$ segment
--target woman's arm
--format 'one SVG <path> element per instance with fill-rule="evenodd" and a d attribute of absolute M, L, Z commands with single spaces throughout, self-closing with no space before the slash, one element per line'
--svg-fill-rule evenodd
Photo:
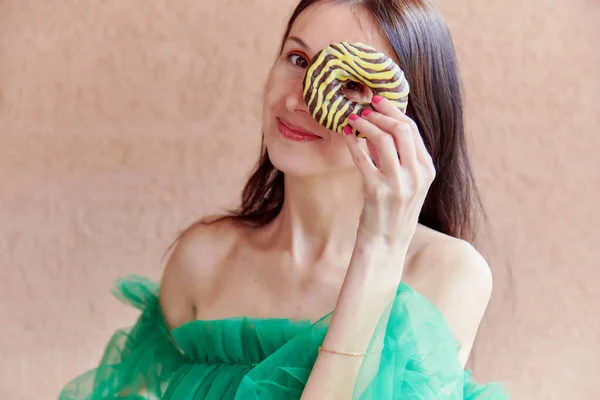
<path fill-rule="evenodd" d="M 403 266 L 403 258 L 399 256 L 392 256 L 393 252 L 381 240 L 365 238 L 357 241 L 347 274 L 327 333 L 322 348 L 348 352 L 366 352 L 374 332 L 386 308 L 394 298 L 398 287 Z M 333 354 L 323 351 L 318 356 L 302 395 L 302 400 L 323 399 L 351 399 L 357 377 L 364 357 Z M 397 278 L 381 279 L 376 271 L 385 269 L 381 263 L 389 263 L 389 269 L 395 269 Z"/>
<path fill-rule="evenodd" d="M 209 296 L 216 272 L 224 254 L 229 250 L 232 242 L 232 236 L 229 232 L 229 220 L 215 222 L 211 224 L 200 223 L 193 225 L 180 235 L 173 249 L 165 266 L 161 280 L 159 297 L 161 306 L 166 322 L 170 329 L 178 327 L 189 321 L 195 320 L 197 309 L 203 302 L 203 296 Z"/>
<path fill-rule="evenodd" d="M 159 297 L 161 309 L 168 327 L 172 329 L 195 319 L 193 299 L 191 297 L 190 282 L 194 265 L 191 259 L 191 251 L 193 242 L 189 234 L 181 239 L 175 246 L 164 268 L 161 279 Z"/>
<path fill-rule="evenodd" d="M 426 247 L 414 262 L 414 269 L 417 273 L 416 281 L 419 283 L 412 287 L 436 307 L 444 317 L 456 340 L 460 343 L 459 358 L 463 368 L 466 364 L 482 319 L 488 305 L 492 292 L 492 274 L 486 261 L 470 243 L 452 238 L 446 238 Z"/>
<path fill-rule="evenodd" d="M 360 145 L 359 140 L 348 127 L 344 131 L 349 150 L 356 165 L 363 177 L 365 197 L 354 250 L 330 325 L 323 343 L 323 348 L 337 351 L 362 353 L 368 348 L 376 328 L 386 308 L 393 299 L 400 283 L 407 250 L 416 229 L 421 208 L 435 175 L 434 166 L 415 124 L 392 104 L 376 95 L 373 99 L 374 112 L 363 113 L 361 118 L 353 114 L 350 119 L 350 124 L 365 136 L 373 161 Z M 348 356 L 321 351 L 310 374 L 301 400 L 326 399 L 346 400 L 351 399 L 363 358 L 359 356 Z"/>
<path fill-rule="evenodd" d="M 358 145 L 358 139 L 352 135 L 346 135 L 348 145 L 357 166 L 363 175 L 365 186 L 365 201 L 354 250 L 331 322 L 323 343 L 323 348 L 338 351 L 364 353 L 370 346 L 373 335 L 380 321 L 386 321 L 386 309 L 396 295 L 401 279 L 408 246 L 415 232 L 420 211 L 430 185 L 435 175 L 433 164 L 415 124 L 386 100 L 373 99 L 376 112 L 352 120 L 351 124 L 366 136 L 370 152 L 374 154 L 375 165 Z M 418 270 L 425 271 L 419 280 L 424 283 L 417 288 L 444 316 L 461 347 L 460 361 L 464 366 L 491 293 L 491 275 L 486 262 L 469 243 L 451 238 L 428 248 L 417 258 Z M 325 399 L 352 399 L 363 357 L 334 354 L 325 351 L 320 353 L 312 370 L 302 396 L 302 400 Z"/>

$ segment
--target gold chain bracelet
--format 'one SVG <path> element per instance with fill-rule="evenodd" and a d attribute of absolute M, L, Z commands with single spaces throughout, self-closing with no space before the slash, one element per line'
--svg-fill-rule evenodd
<path fill-rule="evenodd" d="M 366 355 L 366 352 L 347 352 L 329 349 L 324 348 L 321 346 L 318 347 L 318 352 L 326 352 L 334 354 L 341 355 L 357 357 L 362 357 Z"/>

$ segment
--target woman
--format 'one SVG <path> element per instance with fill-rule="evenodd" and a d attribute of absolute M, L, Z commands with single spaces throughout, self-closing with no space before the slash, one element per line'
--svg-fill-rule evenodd
<path fill-rule="evenodd" d="M 459 81 L 452 42 L 444 22 L 428 0 L 394 0 L 332 1 L 302 0 L 292 15 L 278 57 L 270 71 L 263 98 L 263 152 L 259 165 L 245 187 L 241 208 L 230 215 L 193 225 L 180 236 L 165 268 L 160 287 L 139 277 L 119 281 L 117 294 L 143 311 L 133 330 L 115 334 L 99 367 L 74 380 L 63 391 L 60 398 L 285 399 L 421 399 L 506 398 L 499 388 L 477 385 L 463 369 L 491 293 L 491 274 L 485 261 L 469 243 L 472 232 L 472 178 L 465 148 Z M 302 98 L 302 78 L 310 59 L 321 49 L 337 41 L 362 42 L 394 56 L 412 87 L 406 116 L 381 97 L 372 97 L 374 112 L 352 116 L 351 125 L 365 135 L 367 140 L 326 130 L 310 117 Z"/>

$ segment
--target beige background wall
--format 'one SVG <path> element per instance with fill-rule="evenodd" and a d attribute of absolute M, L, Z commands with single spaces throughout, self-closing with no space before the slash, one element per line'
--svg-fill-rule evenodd
<path fill-rule="evenodd" d="M 0 399 L 54 399 L 64 381 L 95 364 L 109 335 L 118 327 L 129 325 L 136 314 L 109 296 L 113 278 L 133 272 L 159 278 L 163 253 L 176 232 L 198 216 L 235 203 L 239 189 L 258 154 L 260 91 L 293 0 L 196 1 L 88 0 L 40 1 L 2 0 L 0 10 Z M 598 65 L 600 3 L 594 0 L 515 0 L 493 1 L 460 0 L 440 2 L 454 33 L 464 76 L 469 128 L 473 141 L 474 164 L 491 220 L 492 239 L 481 246 L 495 271 L 496 283 L 494 296 L 473 357 L 476 377 L 505 381 L 517 399 L 596 399 L 600 362 L 600 213 L 597 206 L 600 190 L 600 113 Z"/>

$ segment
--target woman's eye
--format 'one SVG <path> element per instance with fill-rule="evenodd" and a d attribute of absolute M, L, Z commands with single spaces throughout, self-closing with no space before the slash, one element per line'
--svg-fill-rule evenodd
<path fill-rule="evenodd" d="M 298 54 L 294 53 L 293 53 L 288 56 L 289 61 L 295 66 L 302 68 L 307 68 L 308 66 L 308 62 L 305 58 Z"/>
<path fill-rule="evenodd" d="M 362 86 L 360 83 L 351 81 L 351 82 L 346 83 L 346 89 L 350 90 L 351 91 L 360 91 L 362 90 Z"/>

